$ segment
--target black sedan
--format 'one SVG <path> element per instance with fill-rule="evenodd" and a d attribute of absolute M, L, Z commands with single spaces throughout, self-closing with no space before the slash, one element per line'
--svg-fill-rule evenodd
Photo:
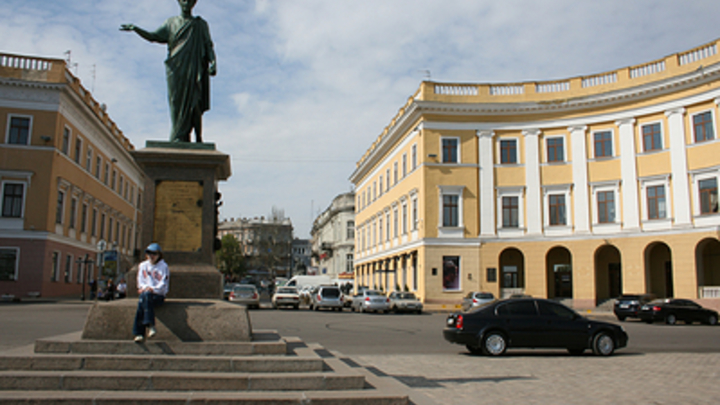
<path fill-rule="evenodd" d="M 508 348 L 566 348 L 571 354 L 578 355 L 590 347 L 596 355 L 609 356 L 617 349 L 627 346 L 628 337 L 623 328 L 615 324 L 586 319 L 567 307 L 555 302 L 543 299 L 530 299 L 523 298 L 495 301 L 470 312 L 452 314 L 447 319 L 444 334 L 445 339 L 452 343 L 465 345 L 472 354 L 502 355 Z"/>
<path fill-rule="evenodd" d="M 640 310 L 642 306 L 656 299 L 656 297 L 652 294 L 626 294 L 617 298 L 614 303 L 613 311 L 619 321 L 623 321 L 627 318 L 637 318 Z"/>
<path fill-rule="evenodd" d="M 662 299 L 654 301 L 642 306 L 639 316 L 640 319 L 648 323 L 652 323 L 656 321 L 663 321 L 669 325 L 673 325 L 678 321 L 682 321 L 688 324 L 695 322 L 705 323 L 709 325 L 716 325 L 718 321 L 718 313 L 713 310 L 704 308 L 691 300 L 683 299 Z"/>

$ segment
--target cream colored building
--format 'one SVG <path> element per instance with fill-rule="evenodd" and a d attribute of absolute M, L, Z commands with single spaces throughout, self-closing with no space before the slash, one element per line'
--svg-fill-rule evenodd
<path fill-rule="evenodd" d="M 720 219 L 717 196 L 720 173 L 720 141 L 718 137 L 718 105 L 720 101 L 720 58 L 717 41 L 697 48 L 643 64 L 594 75 L 555 81 L 500 84 L 452 84 L 423 82 L 357 164 L 351 179 L 356 188 L 356 284 L 378 288 L 414 290 L 428 303 L 453 305 L 469 291 L 486 290 L 502 297 L 515 294 L 564 299 L 577 308 L 590 308 L 620 294 L 651 292 L 660 297 L 687 297 L 716 308 L 720 307 Z"/>
<path fill-rule="evenodd" d="M 313 255 L 312 266 L 316 268 L 319 275 L 327 275 L 334 279 L 352 279 L 354 270 L 355 216 L 355 194 L 351 192 L 336 196 L 328 208 L 315 219 L 311 231 L 312 257 Z"/>
<path fill-rule="evenodd" d="M 0 293 L 22 298 L 29 295 L 81 297 L 86 270 L 77 260 L 87 257 L 97 263 L 97 244 L 104 239 L 109 250 L 116 243 L 120 258 L 119 272 L 125 272 L 139 256 L 136 244 L 142 212 L 140 205 L 145 176 L 128 152 L 134 148 L 101 106 L 66 67 L 66 61 L 0 53 L 0 127 L 3 135 L 0 141 L 0 190 L 2 194 L 2 211 L 0 219 Z M 95 278 L 98 274 L 95 266 L 90 278 Z"/>

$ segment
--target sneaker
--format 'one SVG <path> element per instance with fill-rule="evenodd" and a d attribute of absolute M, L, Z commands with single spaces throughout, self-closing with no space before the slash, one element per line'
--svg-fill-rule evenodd
<path fill-rule="evenodd" d="M 142 343 L 144 341 L 144 337 L 141 335 L 137 335 L 136 337 L 135 335 L 134 341 L 137 343 Z"/>
<path fill-rule="evenodd" d="M 156 328 L 151 326 L 149 329 L 147 336 L 149 338 L 153 338 L 157 333 Z"/>

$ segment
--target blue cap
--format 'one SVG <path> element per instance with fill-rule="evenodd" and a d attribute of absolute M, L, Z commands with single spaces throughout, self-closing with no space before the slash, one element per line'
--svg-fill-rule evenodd
<path fill-rule="evenodd" d="M 152 243 L 146 248 L 146 252 L 162 252 L 160 245 L 157 243 Z"/>

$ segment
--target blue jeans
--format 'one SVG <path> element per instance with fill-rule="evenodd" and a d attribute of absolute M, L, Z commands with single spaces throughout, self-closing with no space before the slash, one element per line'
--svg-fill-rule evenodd
<path fill-rule="evenodd" d="M 144 336 L 146 327 L 147 328 L 155 325 L 155 321 L 154 308 L 163 304 L 165 297 L 151 292 L 145 292 L 140 295 L 133 329 L 133 335 L 138 336 Z"/>

